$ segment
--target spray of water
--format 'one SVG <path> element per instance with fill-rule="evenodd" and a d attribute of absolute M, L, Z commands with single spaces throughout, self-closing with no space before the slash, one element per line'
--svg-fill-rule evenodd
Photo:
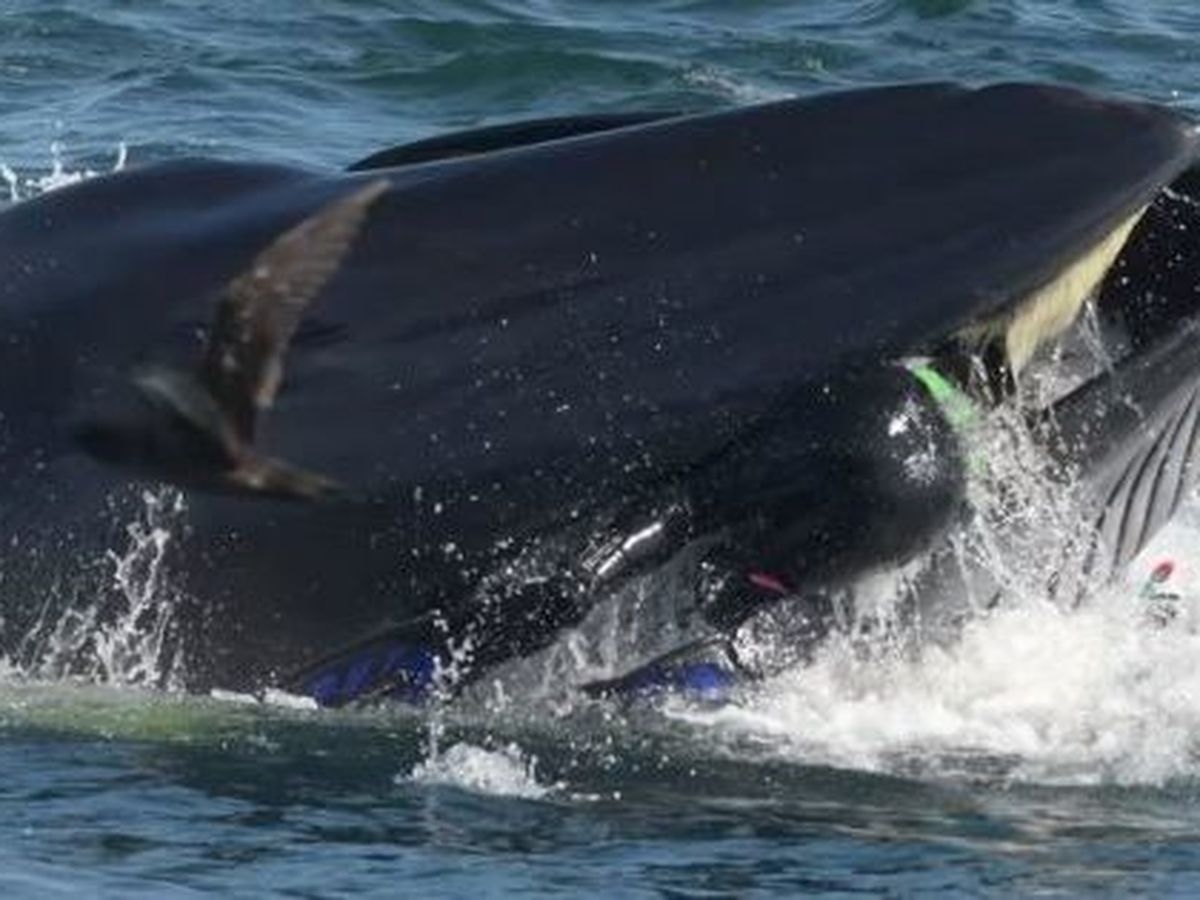
<path fill-rule="evenodd" d="M 177 608 L 184 600 L 172 586 L 164 566 L 169 544 L 182 529 L 186 509 L 181 493 L 172 489 L 161 488 L 141 494 L 141 509 L 125 527 L 126 545 L 119 550 L 108 550 L 101 570 L 107 571 L 107 582 L 81 586 L 75 599 L 64 607 L 48 603 L 36 626 L 29 633 L 21 668 L 25 675 L 44 679 L 79 678 L 95 683 L 171 688 L 180 687 L 179 642 L 173 627 Z"/>
<path fill-rule="evenodd" d="M 78 183 L 101 174 L 90 168 L 68 168 L 64 160 L 65 147 L 56 140 L 50 145 L 51 169 L 41 174 L 22 174 L 0 161 L 0 176 L 6 184 L 9 203 L 16 203 L 62 187 Z M 123 171 L 128 161 L 128 147 L 123 141 L 118 146 L 111 172 Z"/>
<path fill-rule="evenodd" d="M 172 628 L 177 607 L 182 600 L 174 591 L 164 569 L 167 546 L 182 525 L 185 509 L 184 497 L 178 490 L 162 488 L 142 495 L 144 516 L 126 525 L 127 543 L 123 553 L 108 551 L 107 557 L 112 566 L 113 592 L 118 601 L 109 625 L 96 633 L 95 642 L 96 675 L 111 683 L 178 686 L 176 638 Z"/>
<path fill-rule="evenodd" d="M 559 784 L 550 785 L 541 783 L 537 775 L 537 759 L 524 753 L 518 745 L 511 743 L 491 749 L 468 743 L 455 743 L 443 753 L 417 764 L 407 776 L 397 776 L 396 783 L 411 782 L 422 785 L 453 787 L 478 793 L 532 799 L 540 799 L 561 788 Z"/>

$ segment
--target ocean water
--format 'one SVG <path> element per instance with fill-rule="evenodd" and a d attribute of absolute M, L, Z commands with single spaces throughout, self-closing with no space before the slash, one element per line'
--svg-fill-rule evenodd
<path fill-rule="evenodd" d="M 1033 590 L 1000 613 L 970 624 L 960 641 L 913 658 L 833 644 L 809 667 L 746 690 L 722 707 L 679 701 L 628 711 L 538 691 L 536 670 L 490 686 L 444 710 L 315 711 L 286 701 L 254 704 L 235 697 L 191 697 L 127 686 L 128 664 L 86 683 L 57 681 L 15 669 L 0 674 L 0 892 L 5 896 L 263 896 L 576 894 L 602 896 L 750 896 L 770 894 L 1195 894 L 1200 884 L 1200 506 L 1195 500 L 1118 583 L 1081 610 L 1063 611 Z M 1200 6 L 1176 0 L 603 0 L 6 0 L 0 7 L 0 169 L 14 199 L 127 165 L 196 154 L 336 167 L 388 145 L 452 128 L 555 113 L 729 106 L 817 90 L 909 80 L 1051 79 L 1158 100 L 1200 115 Z M 1140 586 L 1160 559 L 1172 560 L 1179 613 L 1167 627 L 1148 626 Z"/>

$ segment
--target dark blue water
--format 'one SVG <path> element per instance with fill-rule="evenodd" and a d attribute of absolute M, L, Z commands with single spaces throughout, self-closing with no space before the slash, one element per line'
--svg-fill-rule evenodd
<path fill-rule="evenodd" d="M 679 704 L 627 714 L 534 689 L 532 696 L 486 686 L 442 719 L 396 709 L 334 714 L 75 683 L 47 683 L 15 670 L 0 678 L 0 890 L 5 896 L 400 895 L 585 894 L 611 896 L 751 896 L 772 893 L 1191 894 L 1200 889 L 1200 644 L 1197 627 L 1200 516 L 1195 508 L 1138 565 L 1166 552 L 1179 562 L 1187 612 L 1177 629 L 1131 628 L 1127 586 L 1089 610 L 1067 615 L 1034 599 L 967 632 L 961 646 L 917 660 L 861 659 L 849 648 L 833 648 L 808 671 L 780 678 L 720 709 Z M 1200 114 L 1200 6 L 1176 0 L 810 0 L 438 0 L 8 0 L 0 12 L 0 156 L 19 196 L 89 172 L 195 153 L 334 167 L 390 144 L 454 127 L 558 113 L 631 109 L 713 108 L 815 90 L 918 79 L 1052 79 L 1159 100 Z"/>

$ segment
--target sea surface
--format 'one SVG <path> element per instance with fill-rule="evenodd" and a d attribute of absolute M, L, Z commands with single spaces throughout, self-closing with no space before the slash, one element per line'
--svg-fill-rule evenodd
<path fill-rule="evenodd" d="M 124 685 L 120 670 L 94 683 L 58 682 L 13 668 L 0 675 L 0 896 L 451 896 L 548 895 L 704 897 L 786 894 L 1194 895 L 1200 887 L 1200 508 L 1196 501 L 1135 565 L 1129 577 L 1080 610 L 1065 612 L 1035 593 L 970 626 L 959 642 L 912 659 L 833 645 L 808 668 L 744 690 L 724 706 L 677 701 L 633 711 L 567 701 L 526 702 L 501 690 L 448 709 L 324 712 L 233 697 L 194 697 Z M 0 0 L 0 170 L 13 200 L 112 169 L 194 154 L 335 168 L 385 146 L 455 128 L 549 114 L 640 109 L 713 109 L 802 93 L 907 80 L 1052 80 L 1157 100 L 1200 115 L 1200 4 L 1185 0 L 183 0 Z M 1141 584 L 1161 559 L 1172 560 L 1180 614 L 1165 627 L 1146 626 Z"/>

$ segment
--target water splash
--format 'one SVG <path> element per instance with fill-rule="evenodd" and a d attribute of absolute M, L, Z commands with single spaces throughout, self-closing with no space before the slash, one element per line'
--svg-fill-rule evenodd
<path fill-rule="evenodd" d="M 396 783 L 409 782 L 424 785 L 449 786 L 487 795 L 533 799 L 540 799 L 562 789 L 562 784 L 545 785 L 537 781 L 537 757 L 528 756 L 514 742 L 493 750 L 463 742 L 450 746 L 444 753 L 417 764 L 407 776 L 396 776 Z"/>
<path fill-rule="evenodd" d="M 768 102 L 790 96 L 788 91 L 750 82 L 725 69 L 709 64 L 691 64 L 682 70 L 681 80 L 690 87 L 715 94 L 723 99 L 739 104 L 748 104 Z"/>
<path fill-rule="evenodd" d="M 0 176 L 7 186 L 9 203 L 14 203 L 95 177 L 101 173 L 89 168 L 68 168 L 64 161 L 64 147 L 61 142 L 55 141 L 50 144 L 51 167 L 48 172 L 38 175 L 23 175 L 0 161 Z M 128 163 L 128 146 L 122 141 L 117 147 L 116 154 L 110 173 L 123 171 Z"/>
<path fill-rule="evenodd" d="M 186 510 L 182 494 L 176 489 L 163 488 L 142 492 L 140 513 L 125 526 L 126 544 L 121 550 L 109 550 L 104 558 L 109 571 L 109 582 L 84 593 L 80 600 L 52 614 L 49 600 L 41 618 L 26 639 L 27 661 L 20 670 L 30 677 L 55 679 L 70 677 L 98 683 L 177 689 L 181 683 L 179 643 L 174 627 L 176 609 L 184 599 L 172 586 L 164 566 L 169 544 L 182 529 Z"/>
<path fill-rule="evenodd" d="M 163 566 L 168 544 L 179 528 L 186 510 L 183 494 L 174 488 L 143 492 L 144 518 L 130 522 L 126 529 L 128 540 L 124 553 L 109 551 L 107 557 L 113 568 L 113 585 L 118 602 L 110 624 L 97 632 L 94 643 L 98 677 L 109 683 L 177 686 L 175 659 L 175 637 L 172 628 L 179 599 L 169 583 Z"/>
<path fill-rule="evenodd" d="M 1183 620 L 1164 628 L 1148 625 L 1126 591 L 1115 591 L 1083 610 L 1067 611 L 1042 603 L 1015 606 L 969 622 L 956 645 L 929 647 L 916 659 L 883 654 L 864 660 L 857 647 L 842 639 L 829 643 L 810 666 L 776 677 L 738 704 L 717 711 L 682 706 L 671 713 L 728 742 L 753 741 L 759 753 L 812 763 L 907 774 L 996 778 L 1025 782 L 1071 784 L 1156 784 L 1195 774 L 1200 735 L 1200 671 L 1194 663 L 1200 650 L 1200 632 Z M 1189 619 L 1195 619 L 1195 597 L 1189 600 Z"/>

